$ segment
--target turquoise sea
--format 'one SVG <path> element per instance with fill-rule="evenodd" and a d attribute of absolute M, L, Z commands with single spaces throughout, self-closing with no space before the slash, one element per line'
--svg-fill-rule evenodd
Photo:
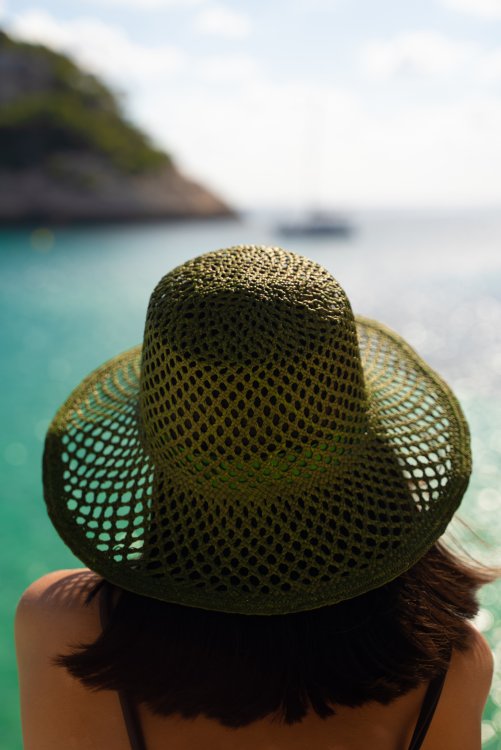
<path fill-rule="evenodd" d="M 0 231 L 0 277 L 2 406 L 0 430 L 1 499 L 0 508 L 0 748 L 7 750 L 21 749 L 12 625 L 16 601 L 29 582 L 50 570 L 79 564 L 57 538 L 46 516 L 42 497 L 40 464 L 44 435 L 53 413 L 81 378 L 103 361 L 141 341 L 148 295 L 159 278 L 174 266 L 205 251 L 240 243 L 284 244 L 274 232 L 274 217 L 261 215 L 237 221 L 68 228 L 25 228 Z M 501 397 L 501 210 L 455 213 L 383 212 L 354 215 L 357 231 L 349 240 L 315 239 L 289 240 L 284 246 L 318 260 L 335 275 L 347 291 L 355 311 L 376 318 L 397 330 L 448 380 L 460 398 L 472 429 L 475 467 L 473 478 L 459 515 L 486 543 L 482 543 L 458 522 L 452 533 L 482 560 L 501 562 Z M 494 584 L 483 591 L 478 626 L 485 632 L 494 650 L 501 656 L 501 585 Z M 483 733 L 485 750 L 501 749 L 501 671 L 497 672 L 484 718 Z"/>

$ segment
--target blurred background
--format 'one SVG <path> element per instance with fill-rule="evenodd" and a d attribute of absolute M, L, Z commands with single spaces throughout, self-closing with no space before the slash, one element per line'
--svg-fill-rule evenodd
<path fill-rule="evenodd" d="M 473 436 L 474 474 L 460 513 L 472 532 L 459 524 L 451 531 L 473 554 L 488 562 L 501 562 L 501 197 L 501 0 L 423 0 L 418 5 L 388 0 L 294 0 L 218 2 L 214 0 L 0 0 L 0 246 L 2 417 L 0 428 L 1 499 L 0 510 L 0 747 L 21 749 L 12 630 L 14 606 L 27 584 L 50 569 L 78 566 L 45 517 L 40 467 L 45 431 L 56 409 L 90 369 L 141 340 L 148 297 L 159 278 L 172 267 L 202 252 L 241 243 L 279 244 L 326 265 L 344 286 L 356 312 L 377 318 L 398 331 L 454 387 L 467 415 Z M 501 585 L 486 588 L 477 624 L 501 656 Z M 497 671 L 483 723 L 483 748 L 501 750 L 501 673 Z"/>

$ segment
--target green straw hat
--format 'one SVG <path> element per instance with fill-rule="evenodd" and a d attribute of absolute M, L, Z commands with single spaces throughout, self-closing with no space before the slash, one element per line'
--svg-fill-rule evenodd
<path fill-rule="evenodd" d="M 442 534 L 465 492 L 471 468 L 468 428 L 455 397 L 444 383 L 401 338 L 377 322 L 354 317 L 347 297 L 335 279 L 317 263 L 278 248 L 240 246 L 203 255 L 169 272 L 155 288 L 149 303 L 143 344 L 114 358 L 88 376 L 61 407 L 49 429 L 44 453 L 44 489 L 48 512 L 58 532 L 77 557 L 110 582 L 140 594 L 183 605 L 244 614 L 282 614 L 322 607 L 362 594 L 397 577 L 416 562 Z"/>

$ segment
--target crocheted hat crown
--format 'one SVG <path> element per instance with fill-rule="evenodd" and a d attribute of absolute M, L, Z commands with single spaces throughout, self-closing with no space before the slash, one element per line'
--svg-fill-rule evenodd
<path fill-rule="evenodd" d="M 163 278 L 152 295 L 148 311 L 143 349 L 140 404 L 146 444 L 157 467 L 163 466 L 194 480 L 200 489 L 206 480 L 211 488 L 226 482 L 231 489 L 247 491 L 259 483 L 283 480 L 288 484 L 305 471 L 298 459 L 305 449 L 317 448 L 319 440 L 338 447 L 338 463 L 342 446 L 353 446 L 367 429 L 367 407 L 354 318 L 347 298 L 340 286 L 323 268 L 303 258 L 272 249 L 260 251 L 258 266 L 246 253 L 224 252 L 195 259 Z M 221 463 L 228 463 L 226 472 Z"/>
<path fill-rule="evenodd" d="M 207 254 L 181 266 L 163 277 L 150 299 L 143 345 L 110 361 L 84 381 L 60 410 L 48 432 L 44 463 L 45 494 L 50 516 L 65 541 L 84 562 L 118 586 L 171 602 L 243 614 L 280 614 L 323 606 L 360 594 L 390 580 L 411 566 L 443 532 L 466 488 L 471 466 L 467 425 L 450 390 L 401 339 L 377 323 L 354 317 L 345 293 L 327 271 L 311 261 L 278 248 L 238 247 Z"/>

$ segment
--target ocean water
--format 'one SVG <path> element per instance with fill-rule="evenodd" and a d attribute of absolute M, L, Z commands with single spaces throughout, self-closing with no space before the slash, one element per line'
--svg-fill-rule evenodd
<path fill-rule="evenodd" d="M 251 216 L 239 221 L 68 228 L 0 230 L 0 276 L 2 405 L 0 431 L 1 498 L 0 505 L 0 748 L 21 749 L 12 625 L 15 604 L 29 582 L 50 570 L 79 564 L 59 540 L 46 517 L 42 496 L 40 464 L 44 435 L 52 415 L 80 379 L 105 360 L 141 341 L 148 296 L 159 278 L 177 264 L 206 251 L 243 243 L 278 244 L 308 256 L 325 265 L 343 285 L 356 312 L 380 320 L 399 332 L 452 385 L 465 410 L 473 436 L 474 474 L 459 515 L 483 541 L 456 522 L 453 533 L 465 546 L 484 561 L 501 562 L 501 382 L 501 211 L 452 213 L 368 213 L 353 216 L 357 230 L 351 239 L 289 239 L 286 243 L 275 233 L 273 216 Z M 495 583 L 482 591 L 482 607 L 477 623 L 501 657 L 501 585 Z M 501 673 L 497 671 L 484 717 L 483 739 L 486 750 L 501 749 Z"/>

